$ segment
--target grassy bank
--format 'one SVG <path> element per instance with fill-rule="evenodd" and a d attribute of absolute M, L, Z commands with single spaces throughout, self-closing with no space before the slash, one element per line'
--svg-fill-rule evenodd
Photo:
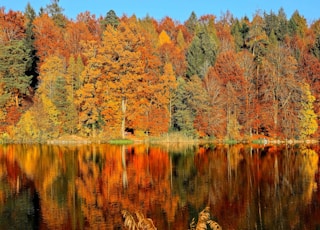
<path fill-rule="evenodd" d="M 122 145 L 133 144 L 134 142 L 134 140 L 130 139 L 112 139 L 110 140 L 106 143 L 117 145 Z"/>

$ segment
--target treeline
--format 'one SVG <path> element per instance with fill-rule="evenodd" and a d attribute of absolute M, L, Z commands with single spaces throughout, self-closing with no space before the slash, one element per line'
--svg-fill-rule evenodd
<path fill-rule="evenodd" d="M 51 4 L 42 9 L 37 15 L 29 3 L 24 12 L 7 11 L 3 6 L 0 10 L 0 127 L 2 139 L 21 141 L 40 141 L 66 135 L 78 135 L 104 139 L 124 136 L 128 133 L 157 136 L 176 131 L 190 137 L 209 137 L 223 139 L 243 139 L 258 134 L 278 138 L 289 138 L 302 139 L 319 136 L 318 121 L 320 106 L 320 19 L 308 25 L 305 18 L 297 11 L 288 19 L 282 8 L 277 13 L 257 12 L 250 21 L 246 16 L 238 20 L 229 11 L 218 18 L 214 15 L 204 15 L 199 17 L 193 12 L 185 23 L 175 22 L 170 16 L 158 21 L 148 16 L 141 19 L 134 16 L 118 17 L 112 9 L 103 17 L 97 17 L 89 12 L 80 13 L 75 20 L 68 19 L 63 13 L 58 0 L 53 0 Z"/>

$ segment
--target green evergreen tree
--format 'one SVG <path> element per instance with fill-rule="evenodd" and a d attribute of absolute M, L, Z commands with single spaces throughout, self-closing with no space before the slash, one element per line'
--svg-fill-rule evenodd
<path fill-rule="evenodd" d="M 198 20 L 196 15 L 195 12 L 192 12 L 190 16 L 186 22 L 185 21 L 185 25 L 187 29 L 190 34 L 195 34 L 198 23 Z"/>
<path fill-rule="evenodd" d="M 6 44 L 2 43 L 0 45 L 0 83 L 3 87 L 5 94 L 10 94 L 13 99 L 16 106 L 19 106 L 20 103 L 19 100 L 22 95 L 28 93 L 28 87 L 30 86 L 31 78 L 25 74 L 30 57 L 29 56 L 30 52 L 25 45 L 25 43 L 22 39 L 21 41 L 12 41 Z"/>
<path fill-rule="evenodd" d="M 26 75 L 31 76 L 32 76 L 32 86 L 35 86 L 37 83 L 37 78 L 38 74 L 37 69 L 37 63 L 39 59 L 36 54 L 36 50 L 34 44 L 35 37 L 33 31 L 34 27 L 33 22 L 36 17 L 36 14 L 34 10 L 31 6 L 29 2 L 25 8 L 25 12 L 24 14 L 26 18 L 26 30 L 25 45 L 30 52 L 29 51 L 29 56 L 30 58 L 28 63 L 27 64 Z"/>
<path fill-rule="evenodd" d="M 54 93 L 52 99 L 52 101 L 59 113 L 58 115 L 59 121 L 60 121 L 63 128 L 63 133 L 71 134 L 75 132 L 77 124 L 77 113 L 76 108 L 74 104 L 70 99 L 70 94 L 69 96 L 70 91 L 67 90 L 67 82 L 65 78 L 66 77 L 59 76 L 55 79 L 54 88 Z"/>
<path fill-rule="evenodd" d="M 84 69 L 84 65 L 80 56 L 79 55 L 76 59 L 72 56 L 69 60 L 69 65 L 67 69 L 66 80 L 67 85 L 67 89 L 70 95 L 72 102 L 76 91 L 77 90 L 80 88 L 81 81 L 80 83 L 80 77 L 81 73 Z"/>
<path fill-rule="evenodd" d="M 218 48 L 217 43 L 214 38 L 214 34 L 209 34 L 205 27 L 203 25 L 199 31 L 193 39 L 187 51 L 186 59 L 188 64 L 187 69 L 187 75 L 190 79 L 194 74 L 202 78 L 204 77 L 209 67 L 213 65 L 216 59 Z"/>
<path fill-rule="evenodd" d="M 318 34 L 315 40 L 313 47 L 311 49 L 311 53 L 320 60 L 320 34 Z"/>
<path fill-rule="evenodd" d="M 7 92 L 6 91 L 4 87 L 4 81 L 3 83 L 1 79 L 0 86 L 0 121 L 3 121 L 5 119 L 6 115 L 6 104 L 10 98 L 10 94 Z"/>
<path fill-rule="evenodd" d="M 190 101 L 190 95 L 187 90 L 187 82 L 181 77 L 180 76 L 177 80 L 177 88 L 175 94 L 173 98 L 173 112 L 172 116 L 173 124 L 173 130 L 182 132 L 186 135 L 191 137 L 195 136 L 196 131 L 195 130 L 193 125 L 194 119 L 194 115 L 192 111 L 192 108 L 189 106 L 188 101 Z"/>
<path fill-rule="evenodd" d="M 68 126 L 66 131 L 69 133 L 73 133 L 77 131 L 76 130 L 78 119 L 77 120 L 79 107 L 80 106 L 75 103 L 76 94 L 77 90 L 79 90 L 81 85 L 81 81 L 80 78 L 81 74 L 84 69 L 84 65 L 80 56 L 79 55 L 76 59 L 72 56 L 69 61 L 69 65 L 67 69 L 66 80 L 66 84 L 65 88 L 68 93 L 66 96 L 68 97 L 69 105 L 69 110 L 67 116 L 67 120 L 69 120 Z"/>
<path fill-rule="evenodd" d="M 278 31 L 277 36 L 280 41 L 284 41 L 285 36 L 288 34 L 288 22 L 287 17 L 283 8 L 280 8 L 278 12 L 278 19 L 279 27 Z"/>
<path fill-rule="evenodd" d="M 65 110 L 66 112 L 68 109 L 68 99 L 67 101 L 68 95 L 67 96 L 68 92 L 66 89 L 66 85 L 67 85 L 65 78 L 61 76 L 57 76 L 54 83 L 54 88 L 52 97 L 52 101 L 58 110 L 65 114 Z"/>
<path fill-rule="evenodd" d="M 67 20 L 63 13 L 64 9 L 59 5 L 59 0 L 51 0 L 51 4 L 47 5 L 46 7 L 43 11 L 49 15 L 53 20 L 57 26 L 64 28 L 66 26 Z"/>
<path fill-rule="evenodd" d="M 273 32 L 279 42 L 283 42 L 285 37 L 288 32 L 288 24 L 286 16 L 282 7 L 278 12 L 277 16 L 274 12 L 271 11 L 270 14 L 264 13 L 264 19 L 265 23 L 264 28 L 268 36 L 272 35 Z"/>
<path fill-rule="evenodd" d="M 288 24 L 289 31 L 291 36 L 295 35 L 299 35 L 300 37 L 304 37 L 307 29 L 307 24 L 306 19 L 302 16 L 300 15 L 298 11 L 295 11 L 291 17 Z"/>
<path fill-rule="evenodd" d="M 276 36 L 274 31 L 272 29 L 271 32 L 269 36 L 269 45 L 277 45 L 278 43 L 278 41 L 277 36 Z"/>
<path fill-rule="evenodd" d="M 111 11 L 108 11 L 104 19 L 100 21 L 100 24 L 103 32 L 107 26 L 107 25 L 111 25 L 113 28 L 117 28 L 120 22 L 119 23 L 119 19 L 115 12 L 113 10 L 109 10 Z"/>
<path fill-rule="evenodd" d="M 253 19 L 247 36 L 246 43 L 247 46 L 254 56 L 254 58 L 258 65 L 257 74 L 259 71 L 259 64 L 261 64 L 262 59 L 265 55 L 267 51 L 268 43 L 268 37 L 264 29 L 264 22 L 260 15 L 256 14 Z"/>
<path fill-rule="evenodd" d="M 231 28 L 231 33 L 234 38 L 235 46 L 237 51 L 240 51 L 244 44 L 244 42 L 241 32 L 240 33 L 241 28 L 239 20 L 235 20 Z"/>
<path fill-rule="evenodd" d="M 237 19 L 233 21 L 233 23 L 231 27 L 231 34 L 233 35 L 235 42 L 236 50 L 239 51 L 244 48 L 246 48 L 246 40 L 248 36 L 249 32 L 249 28 L 250 29 L 246 21 L 248 21 L 247 17 L 240 21 L 238 20 Z"/>
<path fill-rule="evenodd" d="M 204 54 L 202 49 L 201 48 L 201 42 L 199 37 L 197 36 L 195 36 L 187 51 L 187 58 L 186 56 L 188 66 L 187 67 L 187 76 L 191 77 L 193 75 L 197 74 L 200 70 L 201 67 L 204 63 Z"/>
<path fill-rule="evenodd" d="M 173 123 L 173 129 L 181 132 L 190 137 L 197 137 L 197 131 L 195 128 L 195 118 L 199 115 L 206 113 L 209 109 L 208 105 L 209 97 L 206 90 L 204 90 L 202 81 L 199 77 L 194 75 L 188 80 L 186 80 L 181 77 L 177 78 L 177 88 L 174 95 L 173 100 L 173 113 L 172 117 Z"/>

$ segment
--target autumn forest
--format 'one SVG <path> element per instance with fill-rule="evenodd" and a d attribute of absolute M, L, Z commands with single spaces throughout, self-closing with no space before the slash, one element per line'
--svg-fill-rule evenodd
<path fill-rule="evenodd" d="M 42 8 L 37 14 L 29 3 L 23 12 L 8 10 L 4 7 L 0 8 L 0 139 L 20 142 L 31 141 L 43 141 L 69 135 L 105 140 L 129 135 L 142 136 L 159 136 L 173 132 L 193 138 L 205 138 L 235 140 L 244 139 L 259 135 L 280 139 L 297 139 L 318 138 L 320 134 L 318 127 L 320 112 L 320 19 L 310 23 L 297 11 L 288 17 L 282 8 L 277 12 L 257 12 L 251 17 L 235 18 L 230 11 L 219 15 L 196 15 L 193 11 L 185 22 L 181 23 L 169 17 L 158 21 L 149 16 L 142 18 L 124 15 L 120 17 L 112 10 L 99 17 L 87 12 L 80 13 L 76 19 L 68 19 L 57 0 Z"/>

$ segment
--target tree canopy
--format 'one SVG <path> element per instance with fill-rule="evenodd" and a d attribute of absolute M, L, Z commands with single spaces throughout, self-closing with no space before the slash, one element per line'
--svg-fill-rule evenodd
<path fill-rule="evenodd" d="M 157 21 L 150 16 L 140 19 L 135 16 L 117 16 L 113 10 L 109 10 L 104 17 L 97 17 L 89 12 L 80 13 L 75 20 L 69 19 L 59 4 L 59 0 L 54 0 L 37 14 L 29 3 L 24 12 L 7 11 L 3 6 L 0 11 L 0 133 L 15 140 L 32 140 L 47 139 L 68 134 L 73 134 L 103 139 L 118 137 L 124 138 L 129 133 L 139 136 L 153 135 L 157 136 L 172 132 L 179 132 L 191 137 L 207 137 L 223 139 L 247 139 L 257 134 L 278 138 L 298 138 L 303 139 L 320 136 L 318 127 L 320 111 L 320 31 L 319 20 L 308 25 L 303 15 L 296 11 L 288 18 L 284 11 L 256 13 L 251 20 L 247 17 L 236 18 L 229 12 L 219 17 L 209 14 L 198 17 L 193 11 L 186 22 L 180 23 L 169 17 Z"/>

